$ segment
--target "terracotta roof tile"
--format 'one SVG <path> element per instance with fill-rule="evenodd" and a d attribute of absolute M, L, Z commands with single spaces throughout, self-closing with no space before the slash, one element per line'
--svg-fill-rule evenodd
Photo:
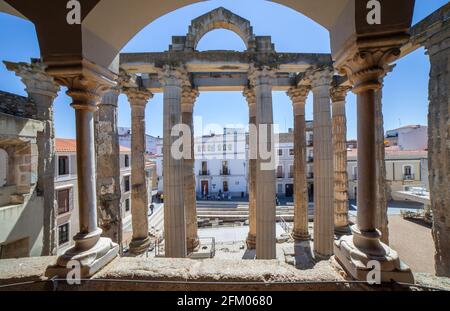
<path fill-rule="evenodd" d="M 76 140 L 74 139 L 68 139 L 56 138 L 55 141 L 55 149 L 57 153 L 76 153 Z M 131 149 L 123 146 L 120 146 L 120 152 L 123 153 L 128 153 L 132 150 Z"/>

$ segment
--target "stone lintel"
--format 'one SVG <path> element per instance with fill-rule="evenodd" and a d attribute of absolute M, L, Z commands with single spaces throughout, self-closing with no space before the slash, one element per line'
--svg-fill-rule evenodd
<path fill-rule="evenodd" d="M 166 65 L 176 66 L 185 65 L 189 73 L 199 72 L 247 72 L 251 63 L 255 63 L 278 68 L 277 72 L 286 72 L 295 73 L 302 72 L 312 66 L 332 65 L 331 54 L 309 53 L 262 53 L 246 52 L 224 51 L 207 51 L 205 52 L 165 52 L 143 53 L 124 53 L 120 54 L 120 60 L 121 68 L 131 73 L 156 73 L 158 67 L 162 67 Z"/>

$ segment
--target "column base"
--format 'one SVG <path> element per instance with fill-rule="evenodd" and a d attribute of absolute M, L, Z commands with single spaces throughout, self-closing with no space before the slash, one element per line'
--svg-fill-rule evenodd
<path fill-rule="evenodd" d="M 148 237 L 141 239 L 137 239 L 133 238 L 130 243 L 129 245 L 129 249 L 130 253 L 134 255 L 138 255 L 143 253 L 147 251 L 149 249 L 151 242 L 149 235 Z"/>
<path fill-rule="evenodd" d="M 251 234 L 249 233 L 247 238 L 246 241 L 247 249 L 256 249 L 256 235 Z"/>
<path fill-rule="evenodd" d="M 47 268 L 45 275 L 50 278 L 56 276 L 60 278 L 65 278 L 70 271 L 73 271 L 73 267 L 70 261 L 77 261 L 80 265 L 80 277 L 85 278 L 90 277 L 104 267 L 110 262 L 117 257 L 119 250 L 119 245 L 113 242 L 108 238 L 101 237 L 90 249 L 84 250 L 81 249 L 76 245 L 68 250 L 57 259 L 57 263 L 55 266 L 51 266 Z"/>
<path fill-rule="evenodd" d="M 294 239 L 294 240 L 299 241 L 307 241 L 311 240 L 311 235 L 307 232 L 296 232 L 294 231 L 292 235 Z"/>
<path fill-rule="evenodd" d="M 191 253 L 197 250 L 200 244 L 198 237 L 194 237 L 196 238 L 187 238 L 186 240 L 187 252 L 190 253 Z"/>
<path fill-rule="evenodd" d="M 394 281 L 414 284 L 414 278 L 410 268 L 400 260 L 397 252 L 392 249 L 388 246 L 380 242 L 379 237 L 379 232 L 372 233 L 365 233 L 360 231 L 355 225 L 351 227 L 353 235 L 347 235 L 342 237 L 334 242 L 334 248 L 335 258 L 345 271 L 356 280 L 363 281 L 367 281 L 367 274 L 372 271 L 372 267 L 367 268 L 369 261 L 376 261 L 380 263 L 381 277 L 381 282 L 389 282 Z"/>
<path fill-rule="evenodd" d="M 339 237 L 345 235 L 350 235 L 352 232 L 350 226 L 351 225 L 344 225 L 346 226 L 335 227 L 334 231 L 335 235 Z"/>

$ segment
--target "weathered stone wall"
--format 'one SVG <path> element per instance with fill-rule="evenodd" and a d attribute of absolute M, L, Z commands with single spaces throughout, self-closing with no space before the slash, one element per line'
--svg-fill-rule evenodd
<path fill-rule="evenodd" d="M 10 93 L 2 91 L 0 91 L 0 112 L 11 115 L 19 117 L 35 119 L 36 117 L 37 111 L 35 103 L 31 100 L 29 98 Z"/>

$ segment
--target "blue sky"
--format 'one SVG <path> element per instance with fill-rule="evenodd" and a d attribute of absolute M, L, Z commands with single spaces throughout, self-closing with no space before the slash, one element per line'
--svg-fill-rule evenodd
<path fill-rule="evenodd" d="M 191 5 L 170 13 L 158 19 L 143 29 L 124 47 L 123 52 L 150 52 L 167 50 L 173 35 L 185 35 L 191 20 L 213 9 L 222 6 L 249 20 L 256 35 L 270 35 L 277 51 L 281 52 L 330 53 L 329 34 L 324 28 L 297 12 L 276 3 L 260 0 L 213 0 Z M 385 86 L 383 90 L 383 106 L 385 130 L 408 124 L 427 124 L 428 86 L 429 64 L 428 56 L 424 55 L 425 50 L 421 49 L 398 61 L 395 69 L 385 80 Z M 223 126 L 235 124 L 246 124 L 248 120 L 248 111 L 246 102 L 241 93 L 235 92 L 203 92 L 197 100 L 194 115 L 202 118 L 203 125 L 214 123 Z M 19 61 L 28 61 L 32 57 L 38 58 L 40 54 L 34 26 L 29 22 L 0 12 L 0 41 L 2 45 L 0 52 L 0 60 Z M 70 106 L 70 99 L 63 88 L 54 104 L 56 137 L 74 138 L 75 134 L 75 120 L 73 110 Z M 237 35 L 227 30 L 215 30 L 205 35 L 199 43 L 198 50 L 234 50 L 241 51 L 245 49 L 245 45 Z M 284 92 L 273 92 L 274 120 L 282 131 L 293 126 L 292 106 L 290 100 Z M 146 111 L 146 133 L 156 136 L 162 136 L 162 94 L 155 94 L 154 98 L 148 103 Z M 7 71 L 1 62 L 0 67 L 0 90 L 27 96 L 23 84 L 14 74 Z M 416 23 L 446 3 L 446 0 L 416 0 L 416 5 L 413 23 Z M 355 95 L 349 94 L 347 101 L 348 139 L 356 138 L 356 112 Z M 130 110 L 126 97 L 122 94 L 119 99 L 119 126 L 130 126 Z M 312 96 L 309 96 L 306 109 L 308 119 L 312 119 Z M 201 128 L 196 126 L 195 135 L 201 134 Z"/>

